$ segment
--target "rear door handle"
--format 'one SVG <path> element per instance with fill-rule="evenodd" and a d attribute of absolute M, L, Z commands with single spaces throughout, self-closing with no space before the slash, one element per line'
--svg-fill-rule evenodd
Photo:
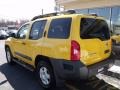
<path fill-rule="evenodd" d="M 26 45 L 26 43 L 24 42 L 21 43 L 24 45 Z"/>
<path fill-rule="evenodd" d="M 46 35 L 46 30 L 44 33 L 44 38 Z"/>

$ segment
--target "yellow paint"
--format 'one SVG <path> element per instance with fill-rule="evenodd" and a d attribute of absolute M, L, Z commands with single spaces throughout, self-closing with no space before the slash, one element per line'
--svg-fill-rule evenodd
<path fill-rule="evenodd" d="M 81 59 L 80 59 L 82 63 L 84 63 L 87 67 L 87 65 L 91 65 L 97 62 L 99 62 L 109 57 L 111 53 L 111 39 L 107 41 L 102 41 L 96 38 L 92 39 L 81 39 L 80 36 L 80 19 L 84 17 L 85 18 L 92 18 L 103 19 L 102 17 L 98 17 L 86 15 L 72 14 L 70 15 L 63 15 L 51 17 L 44 18 L 35 20 L 36 21 L 31 21 L 29 22 L 30 24 L 29 32 L 27 34 L 27 38 L 25 39 L 20 40 L 20 39 L 11 38 L 7 40 L 6 41 L 5 43 L 7 46 L 8 44 L 11 49 L 14 57 L 16 57 L 31 65 L 33 65 L 35 68 L 35 59 L 37 55 L 42 55 L 51 58 L 59 59 L 70 60 L 71 50 L 71 40 L 73 40 L 77 41 L 80 45 L 81 55 Z M 49 30 L 50 23 L 52 19 L 61 18 L 67 18 L 70 17 L 72 18 L 72 22 L 71 26 L 70 35 L 68 39 L 53 39 L 47 38 L 47 34 L 46 37 L 43 37 L 37 40 L 30 40 L 28 39 L 31 26 L 33 22 L 40 20 L 47 19 L 47 23 L 44 31 L 46 30 L 48 34 L 48 28 Z M 15 51 L 19 52 L 23 54 L 32 58 L 32 61 L 27 60 L 23 58 L 19 57 L 14 54 Z M 23 40 L 26 44 L 26 45 L 19 44 L 16 42 L 23 42 Z M 106 54 L 103 52 L 106 50 L 110 50 L 110 52 Z"/>

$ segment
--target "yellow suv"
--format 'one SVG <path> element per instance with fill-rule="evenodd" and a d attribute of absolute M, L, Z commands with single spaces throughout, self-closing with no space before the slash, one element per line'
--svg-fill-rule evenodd
<path fill-rule="evenodd" d="M 106 22 L 102 17 L 99 17 L 91 15 L 73 14 L 57 15 L 54 14 L 53 16 L 46 15 L 35 17 L 34 19 L 27 23 L 22 26 L 21 27 L 17 33 L 17 34 L 12 37 L 8 38 L 5 43 L 5 48 L 7 60 L 9 64 L 13 64 L 13 62 L 16 62 L 25 67 L 33 71 L 36 71 L 38 79 L 42 87 L 48 89 L 57 85 L 59 86 L 62 81 L 66 80 L 87 79 L 92 76 L 104 71 L 104 69 L 109 67 L 113 62 L 111 59 L 111 43 L 110 34 L 107 23 Z"/>

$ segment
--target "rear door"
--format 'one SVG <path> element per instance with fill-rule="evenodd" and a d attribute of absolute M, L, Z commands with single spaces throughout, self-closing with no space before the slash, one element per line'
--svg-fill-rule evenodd
<path fill-rule="evenodd" d="M 62 18 L 56 18 L 51 20 L 50 25 L 48 28 L 47 36 L 46 37 L 44 41 L 43 48 L 42 47 L 43 54 L 55 59 L 69 59 L 70 55 L 70 34 L 72 23 L 72 17 L 64 17 Z"/>
<path fill-rule="evenodd" d="M 92 18 L 83 18 L 81 19 L 80 28 L 80 36 L 82 44 L 81 42 L 80 46 L 81 44 L 81 58 L 83 62 L 87 65 L 90 65 L 96 63 L 105 59 L 108 57 L 109 57 L 109 56 L 111 52 L 111 43 L 109 29 L 107 24 L 104 20 Z"/>

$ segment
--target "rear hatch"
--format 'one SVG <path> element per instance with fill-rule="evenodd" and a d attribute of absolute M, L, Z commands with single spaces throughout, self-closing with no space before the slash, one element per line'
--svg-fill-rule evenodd
<path fill-rule="evenodd" d="M 80 36 L 81 40 L 80 40 L 81 56 L 81 61 L 86 65 L 91 65 L 101 61 L 104 60 L 110 56 L 111 52 L 111 42 L 109 30 L 108 26 L 105 20 L 94 18 L 82 18 L 80 24 Z"/>

